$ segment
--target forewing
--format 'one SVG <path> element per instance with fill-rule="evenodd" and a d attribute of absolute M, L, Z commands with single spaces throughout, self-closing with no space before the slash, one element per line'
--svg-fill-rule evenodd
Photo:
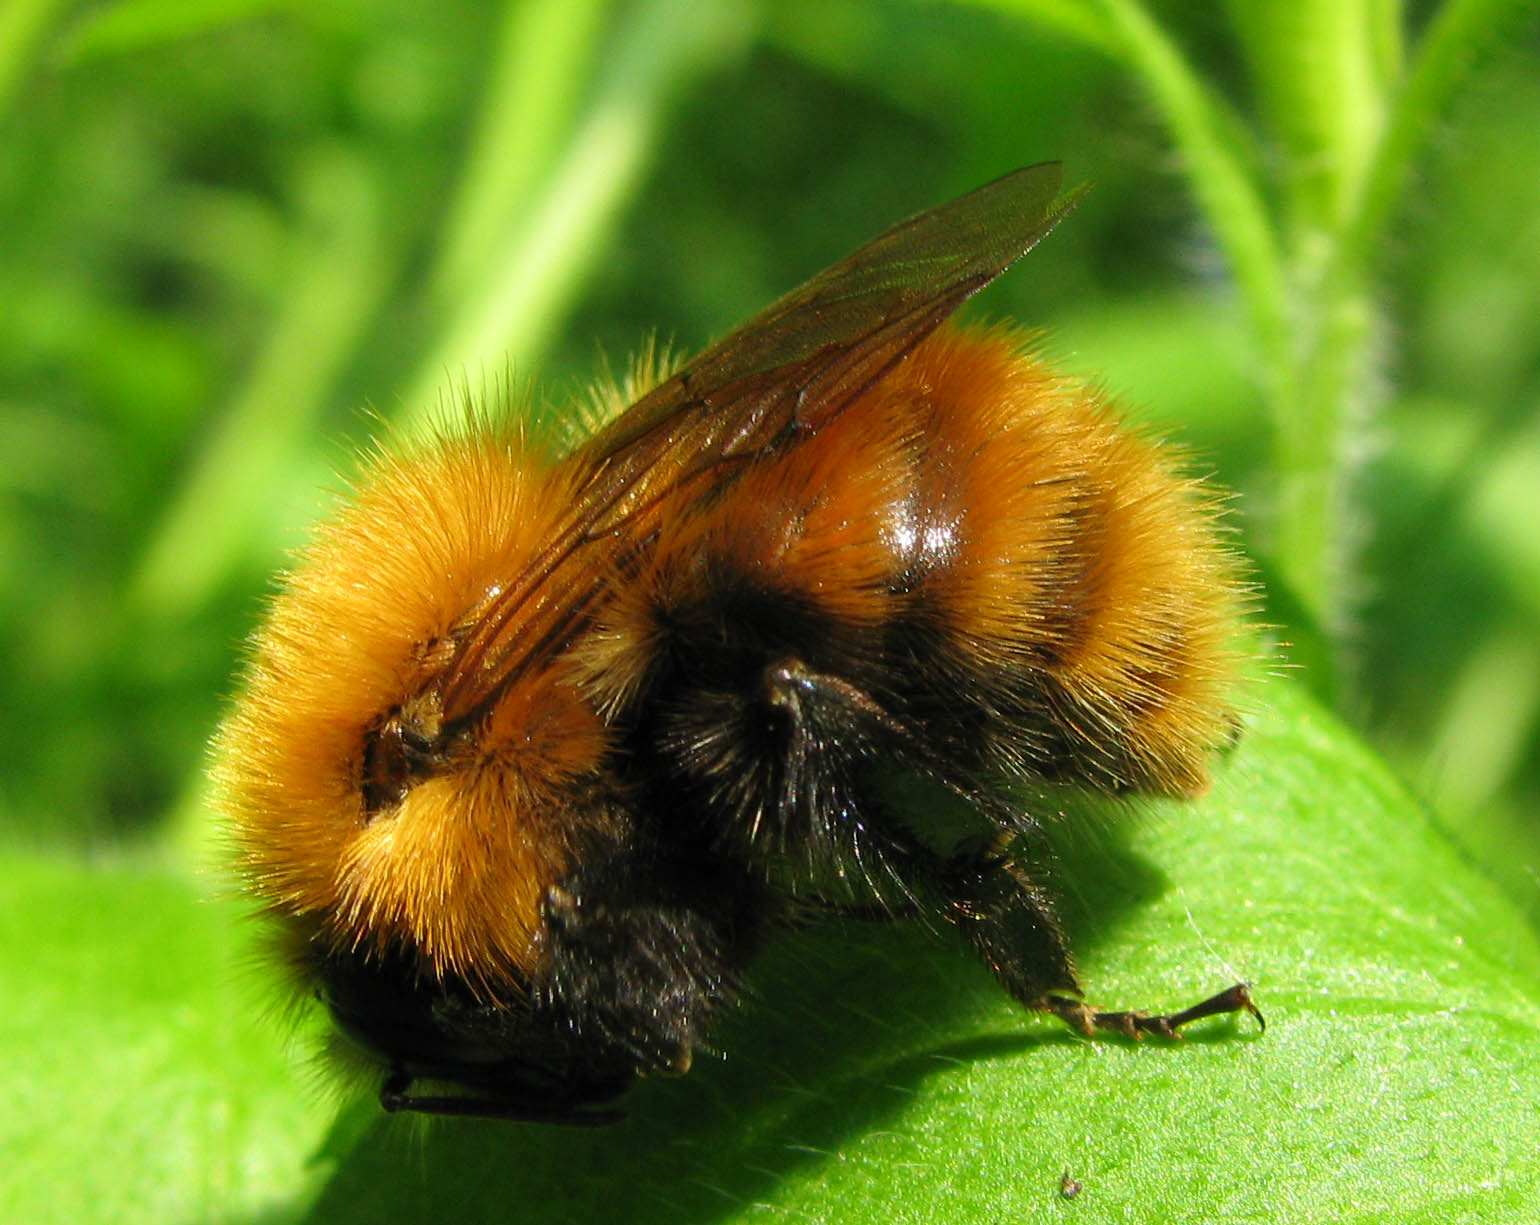
<path fill-rule="evenodd" d="M 584 447 L 583 455 L 593 468 L 590 509 L 611 505 L 667 455 L 689 460 L 676 473 L 686 478 L 715 463 L 756 454 L 791 433 L 818 429 L 885 373 L 970 297 L 1033 247 L 1077 200 L 1080 192 L 1060 200 L 1061 167 L 1055 162 L 1015 171 L 960 198 L 902 222 L 782 298 L 652 390 Z"/>

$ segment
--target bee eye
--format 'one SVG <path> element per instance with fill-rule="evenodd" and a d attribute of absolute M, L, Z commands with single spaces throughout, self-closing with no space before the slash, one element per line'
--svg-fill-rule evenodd
<path fill-rule="evenodd" d="M 406 745 L 401 732 L 398 715 L 393 715 L 386 723 L 369 735 L 365 743 L 363 769 L 363 791 L 366 823 L 371 821 L 385 809 L 397 805 L 404 797 L 409 780 L 409 768 Z"/>
<path fill-rule="evenodd" d="M 401 803 L 412 786 L 429 773 L 434 756 L 434 741 L 406 722 L 402 711 L 397 707 L 380 726 L 369 734 L 364 747 L 362 788 L 365 807 L 364 820 L 368 823 Z"/>

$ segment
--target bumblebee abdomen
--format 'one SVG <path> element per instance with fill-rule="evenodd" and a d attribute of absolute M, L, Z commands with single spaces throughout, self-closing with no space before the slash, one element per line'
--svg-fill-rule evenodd
<path fill-rule="evenodd" d="M 923 416 L 923 461 L 912 505 L 934 545 L 923 553 L 904 616 L 928 650 L 908 646 L 940 693 L 975 694 L 990 716 L 983 724 L 992 763 L 1008 770 L 1089 783 L 1109 790 L 1139 789 L 1188 795 L 1205 786 L 1207 752 L 1230 733 L 1229 701 L 1237 660 L 1232 641 L 1243 600 L 1233 557 L 1224 542 L 1213 494 L 1178 473 L 1169 450 L 1120 423 L 1102 399 L 1024 352 L 1020 337 L 1004 332 L 943 332 L 918 348 L 883 389 L 897 404 L 911 399 Z"/>

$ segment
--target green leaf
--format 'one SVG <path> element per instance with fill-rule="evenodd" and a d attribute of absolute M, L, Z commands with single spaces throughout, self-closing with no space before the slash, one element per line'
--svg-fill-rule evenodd
<path fill-rule="evenodd" d="M 0 858 L 0 1087 L 1 1221 L 51 1223 L 255 1220 L 259 1212 L 288 1207 L 305 1180 L 305 1162 L 324 1132 L 328 1118 L 303 1067 L 287 1055 L 260 980 L 247 973 L 249 957 L 235 905 L 207 900 L 208 884 L 164 868 L 129 865 L 97 868 L 8 855 Z"/>
<path fill-rule="evenodd" d="M 317 1222 L 798 1220 L 928 1222 L 1075 1220 L 1425 1222 L 1532 1220 L 1540 1209 L 1540 946 L 1508 897 L 1468 865 L 1381 764 L 1289 683 L 1277 681 L 1204 802 L 1159 807 L 1117 838 L 1074 839 L 1059 867 L 1091 997 L 1104 1005 L 1174 1007 L 1245 976 L 1269 1019 L 1261 1036 L 1248 1019 L 1203 1022 L 1180 1044 L 1083 1038 L 1014 1008 L 950 935 L 907 924 L 837 926 L 776 939 L 755 971 L 753 998 L 720 1034 L 725 1059 L 703 1059 L 685 1080 L 644 1082 L 627 1100 L 628 1120 L 596 1131 L 470 1121 L 386 1118 L 365 1102 L 344 1112 L 316 1169 L 302 1167 L 327 1113 L 297 1057 L 281 1063 L 279 1037 L 225 981 L 233 909 L 202 902 L 176 877 L 13 864 L 3 909 L 7 1110 L 0 1134 L 9 1172 L 0 1208 L 3 1220 L 214 1219 L 282 1205 Z M 1083 1185 L 1073 1202 L 1059 1192 L 1065 1170 Z"/>

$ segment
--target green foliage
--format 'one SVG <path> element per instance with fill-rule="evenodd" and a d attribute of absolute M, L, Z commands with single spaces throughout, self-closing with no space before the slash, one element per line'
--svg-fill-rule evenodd
<path fill-rule="evenodd" d="M 1201 1219 L 1214 1204 L 1256 1219 L 1509 1219 L 1535 1213 L 1532 934 L 1540 853 L 1540 421 L 1540 72 L 1528 0 L 1240 0 L 1194 7 L 1148 1 L 604 0 L 299 5 L 268 0 L 125 0 L 82 8 L 18 0 L 0 10 L 0 637 L 0 833 L 5 837 L 11 1111 L 0 1148 L 28 1177 L 0 1190 L 3 1219 L 240 1219 L 297 1214 L 318 1187 L 317 1219 L 449 1194 L 565 1204 L 633 1188 L 643 1215 L 729 1216 L 760 1200 L 830 1218 L 958 1219 L 943 1192 L 985 1219 L 1064 1212 Z M 535 378 L 555 413 L 604 351 L 617 365 L 654 328 L 692 349 L 889 222 L 1016 166 L 1053 157 L 1097 190 L 980 308 L 1044 326 L 1046 347 L 1185 443 L 1238 494 L 1235 519 L 1303 685 L 1349 716 L 1424 794 L 1472 869 L 1342 733 L 1287 687 L 1201 816 L 1149 825 L 1128 855 L 1090 858 L 1067 878 L 1097 899 L 1088 967 L 1102 995 L 1120 1001 L 1213 978 L 1181 909 L 1258 983 L 1276 1026 L 1262 1042 L 1197 1040 L 1178 1054 L 1027 1032 L 986 981 L 894 932 L 857 933 L 850 954 L 812 938 L 765 969 L 773 996 L 803 989 L 790 1017 L 741 1018 L 728 1063 L 643 1092 L 634 1123 L 597 1137 L 445 1124 L 419 1139 L 359 1115 L 308 1174 L 301 1163 L 328 1123 L 229 981 L 230 913 L 200 901 L 183 865 L 206 839 L 201 755 L 267 582 L 371 427 L 362 406 L 401 423 L 421 419 L 453 377 Z M 1073 1205 L 1055 1198 L 1064 1165 L 1087 1183 Z"/>

